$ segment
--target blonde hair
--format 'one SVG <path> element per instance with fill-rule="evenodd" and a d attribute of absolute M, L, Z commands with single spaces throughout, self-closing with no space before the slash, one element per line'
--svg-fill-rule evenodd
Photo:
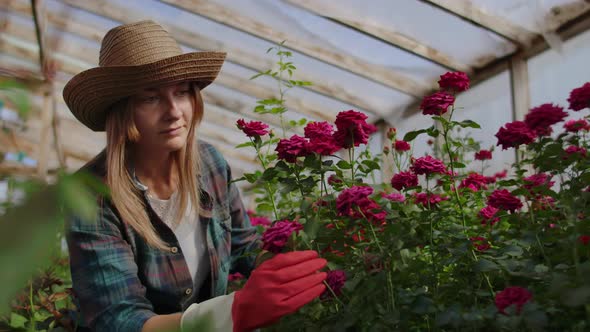
<path fill-rule="evenodd" d="M 131 226 L 150 246 L 163 250 L 168 250 L 169 246 L 156 231 L 148 216 L 146 202 L 141 191 L 134 185 L 132 176 L 129 172 L 128 166 L 130 162 L 130 148 L 134 142 L 138 141 L 140 134 L 134 122 L 132 105 L 128 98 L 113 106 L 107 117 L 106 124 L 107 143 L 106 152 L 106 182 L 110 190 L 112 202 L 124 222 Z M 196 175 L 200 173 L 200 160 L 195 132 L 203 117 L 204 107 L 200 90 L 195 84 L 191 84 L 191 92 L 193 99 L 193 115 L 185 146 L 179 150 L 174 152 L 174 163 L 179 175 L 178 182 L 178 188 L 180 208 L 176 211 L 175 222 L 179 222 L 184 215 L 189 198 L 194 212 L 200 211 L 200 190 Z"/>

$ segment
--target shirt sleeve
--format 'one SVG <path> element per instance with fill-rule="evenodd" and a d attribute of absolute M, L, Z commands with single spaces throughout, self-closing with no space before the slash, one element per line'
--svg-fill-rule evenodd
<path fill-rule="evenodd" d="M 66 236 L 70 258 L 70 266 L 74 291 L 84 323 L 94 331 L 113 331 L 140 332 L 147 320 L 155 315 L 152 304 L 145 296 L 146 291 L 138 277 L 138 269 L 134 259 L 134 255 L 128 242 L 122 237 L 119 220 L 109 208 L 100 207 L 97 221 L 87 221 L 76 217 L 70 218 L 66 224 Z"/>
<path fill-rule="evenodd" d="M 239 272 L 244 275 L 248 276 L 255 266 L 255 258 L 254 250 L 261 247 L 260 237 L 255 227 L 251 225 L 249 217 L 245 208 L 238 189 L 235 183 L 231 182 L 232 177 L 231 172 L 231 167 L 227 165 L 228 190 L 230 211 L 232 226 L 231 242 L 232 262 L 232 266 L 231 273 Z"/>
<path fill-rule="evenodd" d="M 235 293 L 230 294 L 216 297 L 199 303 L 195 303 L 188 307 L 183 313 L 181 319 L 181 332 L 198 331 L 205 330 L 215 332 L 233 332 L 232 307 Z"/>

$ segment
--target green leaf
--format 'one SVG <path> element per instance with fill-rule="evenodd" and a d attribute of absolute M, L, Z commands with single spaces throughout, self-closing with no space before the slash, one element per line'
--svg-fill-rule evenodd
<path fill-rule="evenodd" d="M 15 328 L 25 328 L 25 324 L 28 320 L 27 318 L 16 313 L 12 312 L 10 318 L 10 327 Z"/>
<path fill-rule="evenodd" d="M 456 123 L 463 128 L 473 128 L 480 129 L 481 127 L 480 125 L 475 122 L 471 120 L 465 120 L 461 122 Z"/>
<path fill-rule="evenodd" d="M 428 132 L 428 129 L 420 129 L 422 130 L 413 131 L 406 133 L 406 134 L 403 139 L 403 140 L 407 142 L 411 142 L 413 140 L 418 136 L 421 134 Z"/>
<path fill-rule="evenodd" d="M 499 269 L 499 266 L 495 263 L 489 260 L 485 259 L 479 259 L 474 265 L 474 270 L 477 272 L 487 272 L 497 270 Z"/>
<path fill-rule="evenodd" d="M 253 147 L 255 146 L 253 142 L 246 142 L 235 146 L 235 148 Z"/>
<path fill-rule="evenodd" d="M 503 254 L 509 255 L 511 256 L 518 257 L 522 256 L 523 252 L 522 248 L 520 246 L 514 245 L 509 245 L 505 247 L 501 250 L 502 255 Z"/>
<path fill-rule="evenodd" d="M 341 160 L 336 164 L 339 168 L 344 169 L 351 169 L 351 164 L 344 160 Z"/>

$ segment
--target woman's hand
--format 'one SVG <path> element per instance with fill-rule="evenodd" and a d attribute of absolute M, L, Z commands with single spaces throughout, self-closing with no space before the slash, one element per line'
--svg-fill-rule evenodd
<path fill-rule="evenodd" d="M 317 252 L 311 251 L 298 251 L 278 254 L 272 258 L 264 262 L 254 270 L 243 288 L 235 293 L 232 309 L 232 316 L 234 332 L 250 331 L 277 321 L 283 316 L 294 312 L 320 295 L 325 289 L 323 282 L 328 274 L 318 271 L 327 264 L 326 259 L 318 258 Z"/>

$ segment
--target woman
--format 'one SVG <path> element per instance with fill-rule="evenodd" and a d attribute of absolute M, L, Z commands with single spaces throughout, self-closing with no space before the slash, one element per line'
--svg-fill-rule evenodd
<path fill-rule="evenodd" d="M 74 293 L 85 325 L 92 331 L 189 331 L 206 317 L 211 317 L 215 331 L 246 331 L 267 325 L 296 310 L 323 292 L 326 273 L 318 272 L 327 263 L 312 251 L 293 252 L 276 256 L 254 269 L 254 257 L 249 253 L 259 245 L 258 236 L 250 223 L 236 186 L 231 182 L 231 171 L 226 161 L 211 145 L 194 139 L 204 112 L 200 91 L 215 79 L 225 59 L 225 52 L 197 52 L 182 54 L 179 46 L 163 28 L 151 20 L 116 27 L 106 34 L 101 45 L 99 66 L 74 76 L 64 88 L 64 99 L 77 119 L 94 131 L 107 131 L 107 148 L 82 169 L 102 178 L 110 190 L 110 195 L 98 198 L 99 212 L 95 221 L 73 217 L 66 225 Z M 250 276 L 242 290 L 226 295 L 228 274 L 235 272 Z"/>

